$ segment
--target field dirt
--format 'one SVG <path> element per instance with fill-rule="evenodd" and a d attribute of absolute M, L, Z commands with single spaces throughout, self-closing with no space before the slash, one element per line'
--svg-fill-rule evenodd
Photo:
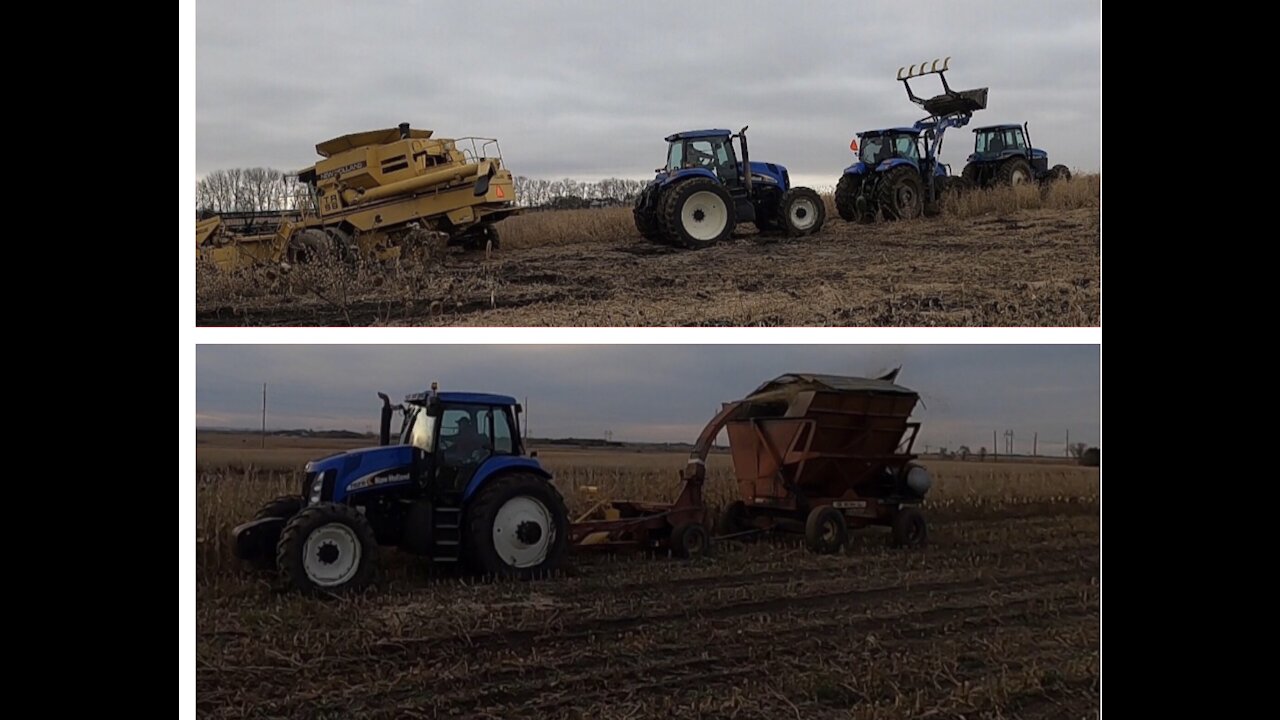
<path fill-rule="evenodd" d="M 439 263 L 376 277 L 367 275 L 314 287 L 306 279 L 253 281 L 223 292 L 214 281 L 198 275 L 196 323 L 202 326 L 248 325 L 714 326 L 1092 326 L 1100 325 L 1100 214 L 1097 206 L 1068 209 L 1023 209 L 961 217 L 950 216 L 906 222 L 856 225 L 831 216 L 820 234 L 795 240 L 742 228 L 729 241 L 701 250 L 675 249 L 647 242 L 632 230 L 604 238 L 593 235 L 562 243 L 551 237 L 538 245 L 506 247 L 487 260 L 482 253 L 453 253 Z M 590 212 L 631 214 L 628 208 Z"/>
<path fill-rule="evenodd" d="M 298 470 L 262 470 L 299 454 L 346 446 L 349 440 L 283 440 L 264 455 L 229 456 L 243 445 L 233 435 L 198 444 L 197 503 L 196 684 L 199 717 L 444 717 L 629 718 L 667 717 L 804 718 L 1079 718 L 1096 716 L 1100 702 L 1100 482 L 1098 469 L 1043 462 L 980 463 L 925 459 L 938 483 L 924 509 L 930 522 L 929 546 L 918 550 L 893 549 L 884 528 L 856 531 L 846 553 L 817 557 L 786 537 L 751 543 L 723 540 L 712 557 L 692 561 L 642 555 L 605 557 L 575 553 L 560 576 L 523 584 L 431 573 L 418 558 L 381 548 L 374 586 L 363 593 L 316 599 L 281 592 L 273 577 L 235 563 L 222 539 L 265 499 L 298 487 Z M 591 502 L 588 488 L 610 496 L 670 498 L 683 454 L 550 450 L 539 454 L 554 473 L 573 513 Z M 713 456 L 707 496 L 720 506 L 735 493 L 727 458 Z"/>

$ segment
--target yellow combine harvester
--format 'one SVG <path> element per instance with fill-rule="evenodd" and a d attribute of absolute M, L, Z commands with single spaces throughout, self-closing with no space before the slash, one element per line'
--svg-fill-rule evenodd
<path fill-rule="evenodd" d="M 412 129 L 406 122 L 395 128 L 349 134 L 318 144 L 315 151 L 325 159 L 298 172 L 298 179 L 310 189 L 314 210 L 283 214 L 275 231 L 233 228 L 218 215 L 196 222 L 197 257 L 227 271 L 263 263 L 300 262 L 325 251 L 347 258 L 360 257 L 385 260 L 398 258 L 406 242 L 438 232 L 447 237 L 447 245 L 498 248 L 499 240 L 494 223 L 517 212 L 512 174 L 503 167 L 497 140 L 489 138 L 434 139 L 432 131 Z"/>

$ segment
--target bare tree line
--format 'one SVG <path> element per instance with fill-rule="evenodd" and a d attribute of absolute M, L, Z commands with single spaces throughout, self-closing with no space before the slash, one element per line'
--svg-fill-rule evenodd
<path fill-rule="evenodd" d="M 557 200 L 574 199 L 585 201 L 581 205 L 599 204 L 602 200 L 606 204 L 612 202 L 628 203 L 634 200 L 648 181 L 622 178 L 608 178 L 594 182 L 585 182 L 567 178 L 553 180 L 520 176 L 516 176 L 514 180 L 518 203 L 523 206 L 534 207 L 558 205 Z"/>
<path fill-rule="evenodd" d="M 260 212 L 307 209 L 311 207 L 312 200 L 308 186 L 299 182 L 296 176 L 270 167 L 217 169 L 198 181 L 196 187 L 196 209 L 207 213 Z M 601 204 L 626 203 L 632 202 L 646 184 L 645 180 L 609 178 L 594 182 L 585 182 L 568 178 L 553 180 L 516 176 L 514 180 L 518 204 L 528 207 L 559 206 L 583 207 Z"/>
<path fill-rule="evenodd" d="M 213 213 L 248 212 L 262 212 L 284 210 L 299 210 L 311 207 L 312 200 L 308 186 L 299 182 L 296 175 L 288 174 L 276 169 L 259 167 L 255 168 L 237 168 L 213 171 L 196 183 L 196 210 Z"/>

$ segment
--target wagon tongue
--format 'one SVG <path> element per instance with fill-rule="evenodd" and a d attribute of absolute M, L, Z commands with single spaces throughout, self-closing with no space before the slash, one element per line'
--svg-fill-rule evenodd
<path fill-rule="evenodd" d="M 979 88 L 970 90 L 954 91 L 949 94 L 943 94 L 925 100 L 922 105 L 926 111 L 935 116 L 944 116 L 960 112 L 972 112 L 986 108 L 987 102 L 988 88 Z"/>

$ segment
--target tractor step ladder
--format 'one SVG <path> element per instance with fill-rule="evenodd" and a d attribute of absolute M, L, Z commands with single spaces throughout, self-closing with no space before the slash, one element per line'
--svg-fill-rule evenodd
<path fill-rule="evenodd" d="M 456 563 L 461 561 L 462 542 L 461 528 L 462 512 L 461 507 L 434 506 L 432 510 L 433 514 L 432 523 L 432 561 L 440 563 Z"/>

